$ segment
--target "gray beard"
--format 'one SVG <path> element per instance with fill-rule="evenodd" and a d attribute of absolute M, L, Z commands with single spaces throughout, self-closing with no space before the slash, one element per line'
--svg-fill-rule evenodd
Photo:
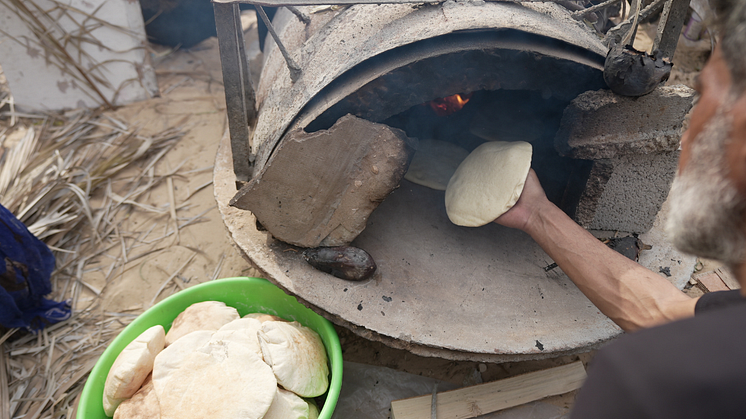
<path fill-rule="evenodd" d="M 725 160 L 725 148 L 728 142 L 731 124 L 731 120 L 720 109 L 698 136 L 693 140 L 691 158 L 682 173 L 675 177 L 669 197 L 671 210 L 668 216 L 666 229 L 675 246 L 683 252 L 706 258 L 720 261 L 731 267 L 743 263 L 746 255 L 746 235 L 743 218 L 746 201 L 739 193 L 734 184 L 727 176 L 727 164 Z"/>

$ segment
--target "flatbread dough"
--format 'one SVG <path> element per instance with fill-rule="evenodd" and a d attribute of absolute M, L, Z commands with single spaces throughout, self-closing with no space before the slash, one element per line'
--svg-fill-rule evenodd
<path fill-rule="evenodd" d="M 469 154 L 468 150 L 449 142 L 430 139 L 420 140 L 418 148 L 414 155 L 404 178 L 411 182 L 437 190 L 445 191 L 450 179 L 460 164 Z"/>
<path fill-rule="evenodd" d="M 166 335 L 166 346 L 170 345 L 179 338 L 189 333 L 200 330 L 216 331 L 226 324 L 240 317 L 236 309 L 232 307 L 228 307 L 225 303 L 216 301 L 205 301 L 203 302 L 195 303 L 179 314 L 172 324 L 171 328 Z"/>
<path fill-rule="evenodd" d="M 474 227 L 488 224 L 507 211 L 517 202 L 522 192 L 531 165 L 532 145 L 524 141 L 510 142 L 494 141 L 482 144 L 463 161 L 451 178 L 447 187 L 445 197 L 446 212 L 450 220 L 456 225 Z"/>
<path fill-rule="evenodd" d="M 160 404 L 162 419 L 189 419 L 222 418 L 262 419 L 266 413 L 275 397 L 277 382 L 271 368 L 253 351 L 242 344 L 228 340 L 213 341 L 187 355 L 180 365 L 170 370 L 167 376 L 158 381 L 154 378 L 154 383 Z"/>
<path fill-rule="evenodd" d="M 329 372 L 326 353 L 323 343 L 316 332 L 296 322 L 273 322 L 264 322 L 258 335 L 265 362 L 271 366 L 279 384 L 285 389 L 293 392 L 302 397 L 316 397 L 321 395 L 327 390 L 329 383 Z"/>
<path fill-rule="evenodd" d="M 122 402 L 116 410 L 112 419 L 160 419 L 160 406 L 152 382 L 152 375 L 149 375 L 146 379 L 141 388 L 129 399 Z"/>
<path fill-rule="evenodd" d="M 277 392 L 271 406 L 270 407 L 263 419 L 309 419 L 310 411 L 309 403 L 294 393 L 291 392 L 278 387 Z"/>
<path fill-rule="evenodd" d="M 112 417 L 121 402 L 133 396 L 140 388 L 147 377 L 152 371 L 156 355 L 163 350 L 165 342 L 165 335 L 164 328 L 159 324 L 146 330 L 126 346 L 117 357 L 109 371 L 105 382 L 103 396 L 103 405 L 106 415 Z"/>

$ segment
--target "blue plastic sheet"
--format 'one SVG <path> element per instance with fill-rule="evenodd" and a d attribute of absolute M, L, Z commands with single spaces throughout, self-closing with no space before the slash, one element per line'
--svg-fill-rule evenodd
<path fill-rule="evenodd" d="M 26 328 L 33 331 L 41 330 L 47 325 L 69 318 L 71 309 L 66 302 L 57 302 L 43 297 L 52 292 L 50 277 L 55 265 L 55 259 L 47 245 L 34 236 L 10 211 L 0 204 L 0 325 L 10 328 Z"/>

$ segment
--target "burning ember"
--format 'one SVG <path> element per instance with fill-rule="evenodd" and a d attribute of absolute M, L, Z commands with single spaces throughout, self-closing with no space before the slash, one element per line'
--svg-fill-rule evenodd
<path fill-rule="evenodd" d="M 469 101 L 473 93 L 465 93 L 463 94 L 456 94 L 443 98 L 439 98 L 432 100 L 429 104 L 436 114 L 441 117 L 450 115 L 462 109 Z"/>

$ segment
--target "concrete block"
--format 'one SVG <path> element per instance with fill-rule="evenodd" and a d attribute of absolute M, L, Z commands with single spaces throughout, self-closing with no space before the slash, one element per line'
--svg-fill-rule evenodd
<path fill-rule="evenodd" d="M 657 154 L 636 154 L 620 156 L 613 159 L 601 160 L 593 162 L 594 168 L 581 198 L 574 213 L 567 212 L 581 225 L 589 229 L 619 231 L 633 233 L 644 233 L 652 228 L 657 214 L 668 195 L 672 181 L 677 169 L 679 151 Z"/>
<path fill-rule="evenodd" d="M 158 93 L 155 72 L 150 62 L 140 5 L 137 1 L 73 0 L 36 0 L 32 2 L 0 2 L 0 62 L 17 106 L 29 110 L 59 110 L 83 107 L 95 107 L 109 103 L 115 106 L 150 98 Z M 45 32 L 41 39 L 31 30 L 33 26 L 37 32 Z M 67 54 L 69 58 L 59 58 Z"/>
<path fill-rule="evenodd" d="M 251 211 L 264 228 L 277 239 L 300 247 L 335 246 L 348 244 L 362 232 L 371 213 L 399 184 L 407 168 L 413 150 L 407 146 L 407 135 L 400 130 L 347 114 L 328 130 L 307 133 L 301 130 L 290 133 L 281 142 L 261 171 L 231 199 L 231 206 Z"/>
<path fill-rule="evenodd" d="M 617 95 L 608 90 L 589 91 L 581 94 L 565 109 L 560 127 L 555 138 L 555 148 L 562 155 L 578 159 L 595 160 L 613 158 L 618 155 L 662 153 L 670 152 L 678 149 L 683 122 L 693 103 L 695 91 L 683 85 L 659 87 L 649 94 L 641 97 L 626 97 Z"/>
<path fill-rule="evenodd" d="M 561 155 L 588 161 L 583 171 L 574 175 L 562 203 L 562 208 L 582 226 L 593 229 L 643 233 L 652 227 L 656 216 L 667 196 L 678 165 L 678 149 L 685 119 L 692 106 L 695 92 L 686 86 L 661 86 L 649 94 L 637 98 L 620 96 L 607 90 L 589 91 L 580 95 L 565 109 L 560 127 L 555 138 L 555 148 Z"/>

